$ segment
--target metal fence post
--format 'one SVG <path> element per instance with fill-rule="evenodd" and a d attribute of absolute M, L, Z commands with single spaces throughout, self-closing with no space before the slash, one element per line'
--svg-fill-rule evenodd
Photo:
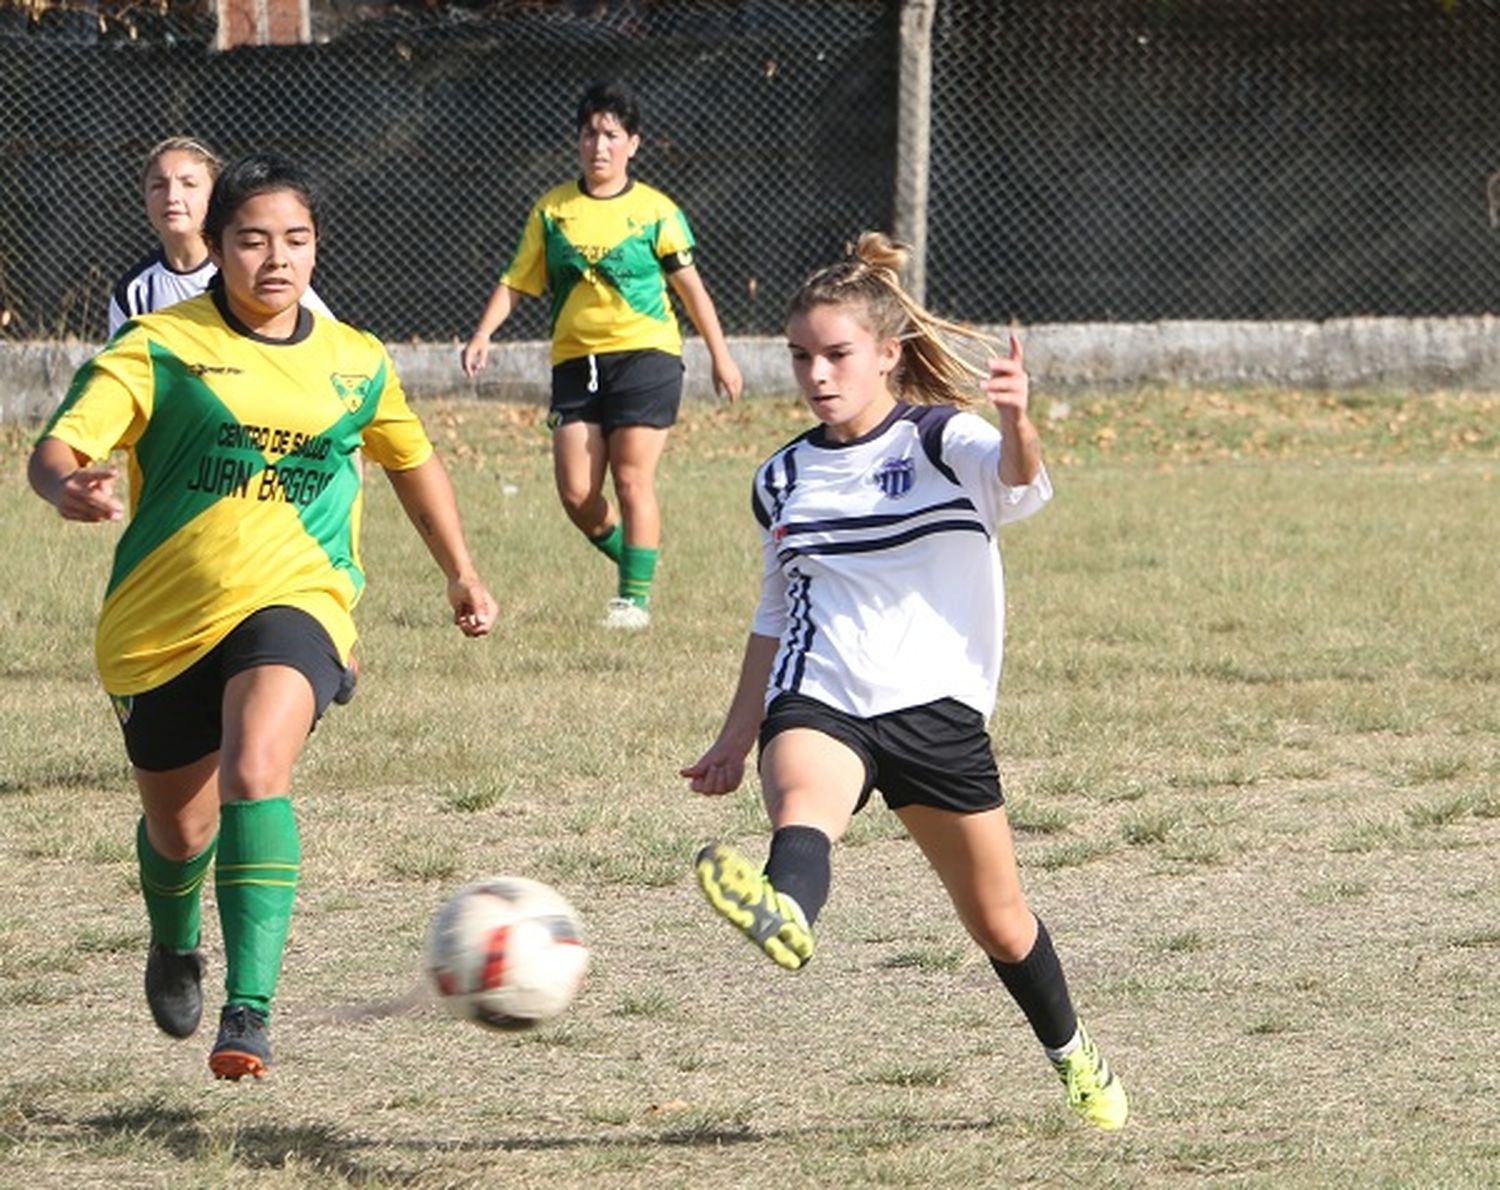
<path fill-rule="evenodd" d="M 931 96 L 931 31 L 937 0 L 903 0 L 900 24 L 899 93 L 894 230 L 897 237 L 912 246 L 906 280 L 907 289 L 918 302 L 925 301 L 925 288 Z"/>

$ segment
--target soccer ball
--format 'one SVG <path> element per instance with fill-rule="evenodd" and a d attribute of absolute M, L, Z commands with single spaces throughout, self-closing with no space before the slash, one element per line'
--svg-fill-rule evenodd
<path fill-rule="evenodd" d="M 493 1029 L 512 1031 L 533 1027 L 562 1013 L 573 999 L 587 971 L 589 956 L 577 914 L 563 896 L 544 883 L 519 877 L 503 876 L 483 879 L 462 887 L 439 908 L 430 925 L 426 945 L 426 967 L 442 1004 L 452 1015 Z"/>

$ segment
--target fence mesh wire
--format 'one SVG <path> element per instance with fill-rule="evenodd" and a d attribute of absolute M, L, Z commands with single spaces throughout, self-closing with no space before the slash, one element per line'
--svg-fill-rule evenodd
<path fill-rule="evenodd" d="M 316 286 L 340 315 L 395 340 L 466 337 L 538 194 L 576 172 L 572 113 L 585 83 L 606 74 L 633 81 L 644 103 L 644 138 L 635 171 L 681 203 L 700 238 L 700 265 L 730 333 L 776 333 L 794 283 L 864 227 L 890 227 L 896 170 L 900 0 L 526 0 L 314 10 L 318 45 L 213 51 L 211 10 L 200 0 L 131 4 L 0 0 L 0 333 L 9 338 L 102 337 L 111 283 L 153 245 L 138 194 L 142 155 L 161 136 L 191 133 L 229 153 L 269 149 L 295 156 L 321 179 L 329 203 Z M 1476 314 L 1494 310 L 1500 286 L 1497 94 L 1500 83 L 1500 0 L 963 0 L 938 0 L 933 31 L 928 301 L 942 313 L 982 322 Z M 528 302 L 506 328 L 508 338 L 544 335 L 545 306 Z"/>
<path fill-rule="evenodd" d="M 1339 316 L 1476 314 L 1496 309 L 1500 264 L 1490 184 L 1500 166 L 1500 5 L 1482 0 L 1057 0 L 1007 3 L 938 3 L 934 34 L 932 217 L 929 228 L 928 295 L 938 306 L 995 321 L 1326 318 Z"/>

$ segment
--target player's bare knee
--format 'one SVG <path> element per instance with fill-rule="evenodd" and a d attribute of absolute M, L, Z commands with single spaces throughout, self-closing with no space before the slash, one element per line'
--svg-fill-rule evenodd
<path fill-rule="evenodd" d="M 220 768 L 220 793 L 222 802 L 241 801 L 286 795 L 290 785 L 290 772 L 285 763 L 271 756 L 251 752 L 238 756 L 232 762 Z"/>
<path fill-rule="evenodd" d="M 198 815 L 155 820 L 149 825 L 148 836 L 152 849 L 164 859 L 174 862 L 184 862 L 201 854 L 212 843 L 217 831 L 217 818 Z"/>
<path fill-rule="evenodd" d="M 1022 961 L 1031 950 L 1036 938 L 1035 918 L 1022 899 L 984 910 L 969 924 L 970 934 L 987 955 L 1002 962 L 1013 963 Z"/>

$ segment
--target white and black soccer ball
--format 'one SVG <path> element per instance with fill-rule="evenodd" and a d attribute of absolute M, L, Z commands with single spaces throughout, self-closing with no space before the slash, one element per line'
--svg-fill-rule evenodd
<path fill-rule="evenodd" d="M 426 966 L 441 1003 L 452 1015 L 494 1029 L 511 1031 L 529 1028 L 558 1016 L 570 1005 L 582 982 L 590 962 L 578 915 L 562 895 L 544 883 L 520 877 L 500 876 L 475 881 L 458 890 L 439 908 L 430 925 L 426 943 Z"/>

